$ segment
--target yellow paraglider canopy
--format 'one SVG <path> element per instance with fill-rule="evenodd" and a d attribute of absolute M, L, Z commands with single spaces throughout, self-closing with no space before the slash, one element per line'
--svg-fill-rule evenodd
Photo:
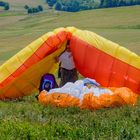
<path fill-rule="evenodd" d="M 76 67 L 81 74 L 86 77 L 93 78 L 104 86 L 114 86 L 118 87 L 125 86 L 131 88 L 135 92 L 139 93 L 140 81 L 140 57 L 134 53 L 122 47 L 117 44 L 110 41 L 92 32 L 84 30 L 80 30 L 74 27 L 68 27 L 66 28 L 60 28 L 56 29 L 52 32 L 49 32 L 39 38 L 30 44 L 6 62 L 0 67 L 0 99 L 12 98 L 16 98 L 31 94 L 32 90 L 38 89 L 39 82 L 42 75 L 46 73 L 54 73 L 57 69 L 57 65 L 54 58 L 59 55 L 64 50 L 67 39 L 70 39 L 70 45 L 76 66 Z"/>

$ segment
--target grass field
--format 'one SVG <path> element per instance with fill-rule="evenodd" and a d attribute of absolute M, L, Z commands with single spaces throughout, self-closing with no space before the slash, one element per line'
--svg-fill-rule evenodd
<path fill-rule="evenodd" d="M 34 95 L 24 98 L 19 101 L 0 102 L 0 140 L 37 140 L 49 140 L 66 139 L 75 140 L 79 139 L 88 140 L 96 139 L 103 140 L 103 139 L 108 140 L 132 140 L 140 140 L 140 100 L 135 107 L 124 106 L 124 107 L 104 109 L 91 112 L 88 110 L 81 110 L 77 108 L 70 108 L 64 109 L 48 106 L 50 107 L 45 107 L 41 105 L 35 100 Z M 140 6 L 94 10 L 75 13 L 67 13 L 63 12 L 57 13 L 53 11 L 49 10 L 39 14 L 32 15 L 28 15 L 23 11 L 21 9 L 23 0 L 20 4 L 15 0 L 13 0 L 13 6 L 17 7 L 17 11 L 3 12 L 0 13 L 0 62 L 1 64 L 31 42 L 39 37 L 45 33 L 54 29 L 58 27 L 64 26 L 75 26 L 80 29 L 89 30 L 93 31 L 101 35 L 106 38 L 111 40 L 139 54 L 140 54 Z M 34 5 L 38 0 L 35 1 Z M 31 2 L 30 0 L 27 2 Z"/>
<path fill-rule="evenodd" d="M 45 5 L 45 0 L 1 0 L 7 2 L 10 4 L 10 11 L 14 11 L 18 12 L 16 11 L 24 12 L 25 11 L 24 6 L 27 5 L 30 7 L 34 7 L 40 5 L 44 5 L 42 6 L 46 9 L 48 7 L 46 3 Z"/>

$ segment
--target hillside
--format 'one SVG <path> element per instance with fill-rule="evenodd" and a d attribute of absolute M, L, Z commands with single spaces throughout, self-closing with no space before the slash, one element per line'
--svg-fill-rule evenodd
<path fill-rule="evenodd" d="M 47 7 L 47 3 L 46 5 L 45 2 L 42 0 L 3 0 L 1 1 L 8 2 L 10 5 L 10 11 L 14 11 L 12 12 L 17 11 L 24 12 L 25 11 L 24 6 L 27 5 L 31 6 L 32 8 L 32 6 L 43 5 L 45 9 Z"/>
<path fill-rule="evenodd" d="M 140 47 L 140 20 L 139 16 L 140 6 L 135 6 L 133 7 L 112 8 L 108 9 L 102 9 L 86 11 L 74 13 L 69 13 L 61 12 L 57 13 L 53 11 L 50 11 L 38 14 L 32 15 L 23 14 L 19 14 L 19 12 L 11 13 L 10 15 L 6 15 L 6 13 L 1 13 L 0 16 L 0 30 L 1 28 L 0 37 L 0 49 L 1 47 L 0 57 L 1 63 L 10 57 L 22 48 L 23 48 L 31 42 L 39 37 L 45 33 L 54 29 L 58 27 L 64 26 L 76 26 L 77 28 L 89 30 L 93 31 L 103 36 L 108 39 L 120 44 L 120 45 L 124 46 L 137 53 L 140 54 L 139 45 Z"/>

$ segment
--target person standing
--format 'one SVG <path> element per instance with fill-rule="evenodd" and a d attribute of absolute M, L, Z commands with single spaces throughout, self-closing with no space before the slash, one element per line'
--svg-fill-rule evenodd
<path fill-rule="evenodd" d="M 77 71 L 75 67 L 75 65 L 73 59 L 72 53 L 70 49 L 70 41 L 68 40 L 67 42 L 65 51 L 58 57 L 56 58 L 57 62 L 60 62 L 60 79 L 61 79 L 60 83 L 60 87 L 61 87 L 67 83 L 68 82 L 76 82 L 74 81 L 78 80 L 78 76 Z"/>

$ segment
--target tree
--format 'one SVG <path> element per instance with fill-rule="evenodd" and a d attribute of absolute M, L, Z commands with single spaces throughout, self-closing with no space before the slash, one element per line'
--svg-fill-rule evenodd
<path fill-rule="evenodd" d="M 2 1 L 0 1 L 0 6 L 4 7 L 4 10 L 9 10 L 10 6 L 8 5 L 10 4 Z"/>
<path fill-rule="evenodd" d="M 38 7 L 39 11 L 43 11 L 43 8 L 40 4 Z"/>
<path fill-rule="evenodd" d="M 25 5 L 24 8 L 27 9 L 30 7 L 27 5 Z"/>
<path fill-rule="evenodd" d="M 32 8 L 28 8 L 28 14 L 29 14 L 33 13 L 33 9 Z"/>
<path fill-rule="evenodd" d="M 80 2 L 79 4 L 78 0 L 69 0 L 65 2 L 65 6 L 62 8 L 66 10 L 64 11 L 72 12 L 76 12 L 80 10 Z"/>
<path fill-rule="evenodd" d="M 40 5 L 37 7 L 28 7 L 27 11 L 28 9 L 27 13 L 28 11 L 28 14 L 34 13 L 37 13 L 41 11 L 43 11 L 43 7 Z"/>
<path fill-rule="evenodd" d="M 33 13 L 38 13 L 39 11 L 39 9 L 34 7 L 32 9 Z"/>
<path fill-rule="evenodd" d="M 82 10 L 102 8 L 107 8 L 121 6 L 126 6 L 140 4 L 140 0 L 46 0 L 46 1 L 51 8 L 55 5 L 55 9 L 58 10 L 73 12 L 79 11 Z"/>
<path fill-rule="evenodd" d="M 57 2 L 55 6 L 55 10 L 56 10 L 60 11 L 62 8 L 61 4 L 58 2 Z"/>
<path fill-rule="evenodd" d="M 132 0 L 130 0 L 130 5 L 133 5 L 134 3 L 134 1 Z"/>
<path fill-rule="evenodd" d="M 3 7 L 5 6 L 5 2 L 1 1 L 0 2 L 0 6 L 4 6 Z"/>
<path fill-rule="evenodd" d="M 118 6 L 118 0 L 112 0 L 112 7 L 114 7 Z"/>
<path fill-rule="evenodd" d="M 10 10 L 8 9 L 10 8 L 8 3 L 5 3 L 4 9 L 6 10 Z"/>
<path fill-rule="evenodd" d="M 104 3 L 104 0 L 100 0 L 100 6 L 98 7 L 103 7 Z"/>
<path fill-rule="evenodd" d="M 46 0 L 46 2 L 51 9 L 57 1 L 58 0 Z"/>
<path fill-rule="evenodd" d="M 120 6 L 125 6 L 126 4 L 127 3 L 123 0 L 120 0 L 119 5 Z"/>
<path fill-rule="evenodd" d="M 104 7 L 108 8 L 111 7 L 112 7 L 112 0 L 104 0 Z"/>

